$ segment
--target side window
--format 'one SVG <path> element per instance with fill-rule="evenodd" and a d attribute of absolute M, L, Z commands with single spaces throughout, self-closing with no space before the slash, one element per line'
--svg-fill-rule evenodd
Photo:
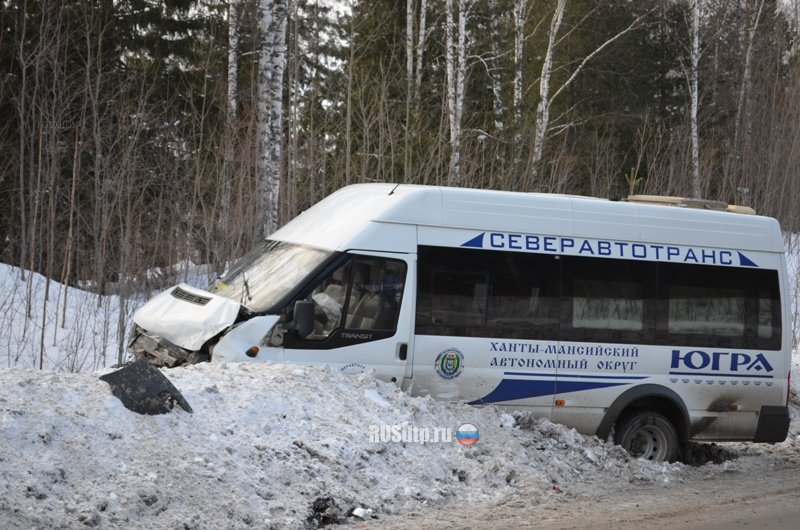
<path fill-rule="evenodd" d="M 553 256 L 512 252 L 422 246 L 418 251 L 418 290 L 416 324 L 416 332 L 420 334 L 509 338 L 556 339 L 558 327 L 559 273 L 558 261 Z"/>
<path fill-rule="evenodd" d="M 317 286 L 307 298 L 314 302 L 314 331 L 307 339 L 318 340 L 327 338 L 333 330 L 339 328 L 341 323 L 351 277 L 352 259 L 335 270 Z"/>
<path fill-rule="evenodd" d="M 565 340 L 630 343 L 646 343 L 652 340 L 652 305 L 654 285 L 653 276 L 654 267 L 653 263 L 624 260 L 577 258 L 565 258 L 564 280 L 565 306 L 564 335 Z"/>
<path fill-rule="evenodd" d="M 780 298 L 777 272 L 773 270 L 674 264 L 660 264 L 659 275 L 661 312 L 659 322 L 659 342 L 666 344 L 683 344 L 690 346 L 706 347 L 779 349 L 781 340 Z"/>
<path fill-rule="evenodd" d="M 406 272 L 406 265 L 403 261 L 374 257 L 359 256 L 354 261 L 353 265 L 352 286 L 347 306 L 347 315 L 344 328 L 355 330 L 370 330 L 391 331 L 395 330 L 399 313 Z"/>
<path fill-rule="evenodd" d="M 396 328 L 406 276 L 406 265 L 404 261 L 370 256 L 355 256 L 321 281 L 305 299 L 314 301 L 314 332 L 306 340 L 324 340 L 340 329 L 393 332 Z"/>
<path fill-rule="evenodd" d="M 429 317 L 431 324 L 448 327 L 455 326 L 486 326 L 487 290 L 488 280 L 486 274 L 457 271 L 442 269 L 433 271 L 431 275 L 431 282 L 435 287 L 435 294 L 429 291 L 426 295 L 426 301 L 430 308 Z"/>

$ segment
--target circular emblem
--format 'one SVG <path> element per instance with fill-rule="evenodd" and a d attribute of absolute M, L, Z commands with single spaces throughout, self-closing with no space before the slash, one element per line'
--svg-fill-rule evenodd
<path fill-rule="evenodd" d="M 465 446 L 470 446 L 475 444 L 478 440 L 480 436 L 479 432 L 477 427 L 471 424 L 463 424 L 457 428 L 456 434 L 456 438 L 459 443 Z"/>
<path fill-rule="evenodd" d="M 435 361 L 435 368 L 437 373 L 443 378 L 448 379 L 452 379 L 460 375 L 463 367 L 463 355 L 457 348 L 450 348 L 438 354 Z"/>

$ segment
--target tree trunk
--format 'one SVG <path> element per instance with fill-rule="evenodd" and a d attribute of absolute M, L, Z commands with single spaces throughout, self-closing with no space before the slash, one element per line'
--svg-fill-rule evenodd
<path fill-rule="evenodd" d="M 738 167 L 741 171 L 744 150 L 742 144 L 740 146 L 742 129 L 750 120 L 745 115 L 745 100 L 750 87 L 752 64 L 752 55 L 756 31 L 758 26 L 765 2 L 761 0 L 753 17 L 753 21 L 748 33 L 748 38 L 741 84 L 739 92 L 736 111 L 733 147 L 733 153 Z"/>
<path fill-rule="evenodd" d="M 427 4 L 427 0 L 420 0 L 420 6 L 419 25 L 417 41 L 417 48 L 416 52 L 417 56 L 415 90 L 416 112 L 419 113 L 419 109 L 421 94 L 421 90 L 423 66 L 424 48 L 427 35 L 426 22 Z"/>
<path fill-rule="evenodd" d="M 410 179 L 411 163 L 411 150 L 410 143 L 412 123 L 411 115 L 414 83 L 414 0 L 406 0 L 406 108 L 404 136 L 404 179 L 407 183 Z"/>
<path fill-rule="evenodd" d="M 544 140 L 549 123 L 549 113 L 551 100 L 549 96 L 550 84 L 550 78 L 552 71 L 556 39 L 563 16 L 567 0 L 558 0 L 551 22 L 547 49 L 542 68 L 540 83 L 540 96 L 536 112 L 536 121 L 534 135 L 532 166 L 532 176 L 531 185 L 536 187 L 538 179 L 538 167 L 542 157 Z"/>
<path fill-rule="evenodd" d="M 502 95 L 502 88 L 501 81 L 496 68 L 494 68 L 494 72 L 490 70 L 489 74 L 492 82 L 494 125 L 494 132 L 499 135 L 504 129 L 504 109 Z M 497 7 L 497 0 L 491 0 L 490 5 L 490 13 L 491 19 L 490 23 L 491 31 L 491 41 L 492 59 L 491 64 L 495 64 L 499 60 L 500 54 L 499 48 L 500 44 L 499 18 L 500 14 Z"/>
<path fill-rule="evenodd" d="M 692 6 L 692 43 L 691 56 L 690 89 L 691 107 L 690 114 L 691 136 L 691 161 L 692 183 L 692 196 L 696 198 L 701 198 L 701 186 L 699 170 L 699 144 L 698 121 L 699 93 L 698 86 L 699 70 L 699 57 L 700 53 L 699 44 L 699 22 L 700 0 L 694 0 Z"/>
<path fill-rule="evenodd" d="M 514 68 L 513 95 L 514 137 L 514 171 L 518 171 L 521 165 L 523 148 L 522 143 L 522 87 L 524 66 L 523 61 L 525 16 L 527 9 L 527 0 L 517 0 L 514 9 Z"/>
<path fill-rule="evenodd" d="M 278 228 L 279 221 L 278 217 L 280 192 L 281 158 L 283 143 L 282 113 L 283 107 L 283 76 L 286 65 L 286 52 L 287 0 L 260 0 L 259 9 L 260 52 L 259 67 L 259 153 L 258 164 L 260 187 L 260 209 L 262 213 L 262 236 L 267 237 Z"/>
<path fill-rule="evenodd" d="M 450 127 L 450 157 L 448 179 L 448 185 L 458 185 L 462 184 L 461 163 L 462 118 L 464 87 L 466 72 L 466 25 L 468 14 L 465 0 L 459 0 L 458 27 L 457 42 L 454 42 L 455 25 L 452 0 L 446 0 L 446 60 L 447 82 L 448 119 Z"/>
<path fill-rule="evenodd" d="M 226 236 L 230 231 L 230 217 L 232 181 L 234 177 L 234 158 L 236 139 L 238 77 L 239 9 L 238 0 L 229 0 L 228 11 L 228 47 L 226 119 L 226 128 L 222 193 L 218 234 L 214 253 L 216 257 L 214 265 L 217 272 L 221 272 L 224 267 L 223 260 L 229 256 L 225 246 Z"/>

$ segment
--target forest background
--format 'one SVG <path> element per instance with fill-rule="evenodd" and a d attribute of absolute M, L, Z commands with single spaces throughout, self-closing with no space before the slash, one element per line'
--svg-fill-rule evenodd
<path fill-rule="evenodd" d="M 790 251 L 800 230 L 800 64 L 798 54 L 799 0 L 307 0 L 0 0 L 0 251 L 0 261 L 18 267 L 20 281 L 32 270 L 62 284 L 81 287 L 120 297 L 123 312 L 128 299 L 174 282 L 182 270 L 174 264 L 206 263 L 210 277 L 270 232 L 337 188 L 358 182 L 396 182 L 576 194 L 617 199 L 633 194 L 664 194 L 741 203 L 780 220 Z M 27 312 L 32 315 L 30 282 Z"/>

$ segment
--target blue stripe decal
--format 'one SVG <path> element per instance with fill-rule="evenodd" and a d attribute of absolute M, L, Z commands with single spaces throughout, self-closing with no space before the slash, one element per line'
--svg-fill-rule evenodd
<path fill-rule="evenodd" d="M 555 379 L 545 381 L 535 380 L 503 379 L 494 390 L 484 397 L 469 403 L 470 404 L 483 404 L 523 399 L 555 394 Z"/>
<path fill-rule="evenodd" d="M 511 376 L 549 377 L 554 377 L 556 374 L 558 378 L 576 378 L 599 379 L 624 380 L 637 380 L 646 379 L 648 376 L 615 376 L 595 375 L 573 374 L 536 373 L 516 372 L 504 372 L 504 375 Z"/>
<path fill-rule="evenodd" d="M 469 403 L 470 404 L 483 404 L 503 402 L 558 394 L 618 386 L 628 384 L 623 382 L 599 382 L 577 381 L 559 381 L 556 387 L 556 380 L 551 380 L 503 379 L 494 390 L 484 397 Z"/>

